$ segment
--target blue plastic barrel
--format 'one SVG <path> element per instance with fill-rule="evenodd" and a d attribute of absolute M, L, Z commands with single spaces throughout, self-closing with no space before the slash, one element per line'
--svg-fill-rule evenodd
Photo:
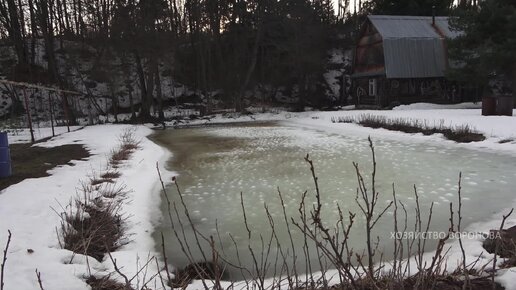
<path fill-rule="evenodd" d="M 0 178 L 11 176 L 12 174 L 11 162 L 10 153 L 8 141 L 8 137 L 6 132 L 0 132 Z"/>

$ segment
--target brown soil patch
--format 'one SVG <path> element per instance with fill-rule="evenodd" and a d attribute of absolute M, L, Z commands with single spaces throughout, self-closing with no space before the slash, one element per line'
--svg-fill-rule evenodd
<path fill-rule="evenodd" d="M 60 165 L 71 164 L 70 161 L 84 159 L 90 156 L 89 152 L 80 144 L 63 145 L 61 146 L 50 148 L 36 147 L 38 146 L 31 147 L 31 144 L 10 144 L 10 150 L 13 176 L 4 178 L 0 178 L 0 190 L 7 188 L 9 186 L 20 182 L 27 178 L 35 178 L 49 176 L 47 171 Z"/>

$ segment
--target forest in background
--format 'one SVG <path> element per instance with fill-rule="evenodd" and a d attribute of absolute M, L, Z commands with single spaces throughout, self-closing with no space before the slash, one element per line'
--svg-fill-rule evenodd
<path fill-rule="evenodd" d="M 330 62 L 332 51 L 350 51 L 353 47 L 357 31 L 367 14 L 422 15 L 468 15 L 472 20 L 485 3 L 499 2 L 514 8 L 510 1 L 476 0 L 400 0 L 339 1 L 323 0 L 47 0 L 6 0 L 0 2 L 1 74 L 9 80 L 43 84 L 82 92 L 89 98 L 103 97 L 106 109 L 108 101 L 112 107 L 131 107 L 143 121 L 150 119 L 154 109 L 159 119 L 163 119 L 163 102 L 179 91 L 188 93 L 193 102 L 202 102 L 208 112 L 218 106 L 232 107 L 239 111 L 250 104 L 245 101 L 246 95 L 261 96 L 253 102 L 273 102 L 278 94 L 293 97 L 295 106 L 300 109 L 307 105 L 319 107 L 345 103 L 347 97 L 344 89 L 345 61 Z M 333 68 L 339 71 L 340 95 L 328 96 L 328 84 L 323 81 L 323 75 Z M 457 54 L 464 55 L 464 48 Z M 95 105 L 101 110 L 103 105 Z"/>

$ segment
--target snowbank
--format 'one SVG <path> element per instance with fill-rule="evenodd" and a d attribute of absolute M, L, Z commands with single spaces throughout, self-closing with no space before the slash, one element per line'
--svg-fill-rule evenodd
<path fill-rule="evenodd" d="M 72 165 L 60 166 L 50 171 L 51 176 L 34 179 L 27 179 L 0 192 L 0 244 L 3 248 L 7 241 L 7 229 L 12 231 L 12 241 L 8 252 L 5 273 L 5 289 L 39 289 L 35 272 L 36 268 L 40 272 L 45 289 L 89 289 L 82 278 L 90 274 L 105 273 L 113 270 L 110 260 L 99 263 L 92 258 L 88 259 L 61 248 L 58 242 L 56 231 L 60 224 L 59 214 L 72 198 L 77 194 L 81 179 L 85 181 L 87 175 L 105 170 L 110 151 L 118 145 L 118 136 L 126 129 L 132 127 L 127 125 L 104 125 L 88 127 L 74 132 L 63 134 L 37 146 L 51 147 L 67 144 L 83 144 L 93 155 L 86 161 L 74 161 Z M 157 162 L 161 165 L 171 156 L 168 152 L 146 138 L 153 131 L 143 126 L 137 126 L 135 130 L 135 137 L 141 141 L 141 148 L 134 153 L 129 161 L 118 169 L 122 175 L 119 180 L 131 190 L 129 196 L 130 202 L 122 210 L 129 215 L 128 222 L 131 242 L 112 255 L 129 278 L 136 273 L 137 263 L 144 264 L 149 255 L 154 256 L 154 242 L 149 232 L 159 216 L 160 192 L 157 188 L 158 180 L 156 169 Z M 155 271 L 155 263 L 151 263 L 148 271 Z"/>
<path fill-rule="evenodd" d="M 401 105 L 393 108 L 393 110 L 421 110 L 444 109 L 481 109 L 483 103 L 479 102 L 475 103 L 469 102 L 465 102 L 467 103 L 451 104 L 443 104 L 421 103 L 416 103 L 405 105 Z"/>

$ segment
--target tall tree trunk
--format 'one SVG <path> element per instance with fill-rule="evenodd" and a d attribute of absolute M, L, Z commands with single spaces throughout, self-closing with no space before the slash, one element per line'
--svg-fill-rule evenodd
<path fill-rule="evenodd" d="M 258 30 L 255 39 L 255 41 L 251 56 L 251 61 L 247 70 L 244 81 L 241 86 L 240 90 L 238 94 L 235 106 L 237 111 L 242 111 L 243 109 L 243 99 L 245 91 L 250 81 L 252 75 L 255 69 L 257 61 L 260 42 L 261 40 L 262 28 L 262 24 L 259 24 Z"/>
<path fill-rule="evenodd" d="M 52 25 L 52 19 L 51 12 L 53 12 L 49 9 L 48 0 L 39 0 L 39 18 L 44 40 L 45 44 L 45 51 L 47 58 L 49 78 L 51 82 L 59 82 L 59 77 L 58 73 L 56 60 L 55 56 L 54 37 Z"/>
<path fill-rule="evenodd" d="M 159 67 L 158 62 L 156 62 L 155 69 L 155 81 L 157 102 L 158 112 L 158 118 L 160 122 L 164 122 L 165 116 L 164 118 L 163 103 L 162 92 L 161 85 L 161 81 L 159 73 Z"/>
<path fill-rule="evenodd" d="M 76 3 L 80 0 L 73 0 L 72 5 L 73 16 L 75 27 L 75 34 L 78 35 L 79 35 L 79 31 L 80 29 L 79 24 L 78 7 L 78 3 Z"/>
<path fill-rule="evenodd" d="M 82 5 L 81 0 L 77 0 L 77 10 L 78 14 L 77 19 L 77 23 L 78 31 L 77 30 L 78 35 L 83 39 L 84 42 L 84 37 L 85 37 L 83 29 L 82 12 Z"/>
<path fill-rule="evenodd" d="M 514 106 L 512 107 L 516 108 L 516 62 L 514 62 L 512 68 L 512 79 L 511 77 L 512 83 L 512 93 L 514 101 Z"/>
<path fill-rule="evenodd" d="M 155 77 L 155 73 L 152 72 L 147 74 L 147 107 L 149 108 L 149 112 L 151 112 L 151 107 L 152 109 L 154 106 L 154 99 Z M 154 111 L 154 110 L 152 111 L 153 113 Z M 152 117 L 152 112 L 151 115 Z"/>
<path fill-rule="evenodd" d="M 21 0 L 18 0 L 18 6 L 20 25 L 21 25 L 20 30 L 22 37 L 24 40 L 26 39 L 25 22 L 24 13 L 24 9 Z M 25 46 L 25 41 L 24 43 Z"/>
<path fill-rule="evenodd" d="M 178 9 L 177 0 L 170 0 L 169 8 L 170 10 L 170 15 L 171 29 L 174 35 L 177 36 L 182 32 L 182 27 L 181 29 L 182 24 L 180 15 Z"/>
<path fill-rule="evenodd" d="M 70 23 L 70 18 L 68 10 L 67 1 L 69 0 L 63 0 L 62 3 L 63 6 L 62 7 L 64 13 L 65 29 L 67 35 L 71 30 Z"/>
<path fill-rule="evenodd" d="M 103 35 L 106 40 L 109 36 L 110 24 L 110 10 L 111 6 L 112 5 L 108 4 L 106 0 L 104 0 L 103 3 Z"/>
<path fill-rule="evenodd" d="M 24 13 L 18 13 L 17 5 L 14 0 L 7 0 L 7 11 L 2 10 L 2 14 L 8 13 L 9 23 L 7 29 L 10 37 L 14 44 L 16 53 L 18 60 L 17 65 L 23 70 L 27 67 L 28 61 L 26 47 L 24 39 L 19 15 Z"/>
<path fill-rule="evenodd" d="M 61 0 L 56 0 L 56 4 L 57 20 L 58 18 L 57 24 L 59 29 L 57 34 L 62 36 L 62 35 L 65 29 L 64 18 L 62 9 Z M 61 50 L 63 47 L 63 37 L 59 37 L 59 42 Z M 63 2 L 67 0 L 62 0 Z"/>
<path fill-rule="evenodd" d="M 118 96 L 117 96 L 114 94 L 112 94 L 111 98 L 112 102 L 112 106 L 113 112 L 115 123 L 117 123 L 119 122 L 118 117 Z"/>
<path fill-rule="evenodd" d="M 141 58 L 139 54 L 135 49 L 133 52 L 135 58 L 136 64 L 136 68 L 139 81 L 140 85 L 141 95 L 141 105 L 139 115 L 140 120 L 143 122 L 150 120 L 150 109 L 148 105 L 148 92 L 145 78 L 145 74 L 144 72 Z"/>
<path fill-rule="evenodd" d="M 129 99 L 131 114 L 131 120 L 136 120 L 136 114 L 135 110 L 133 97 L 132 90 L 130 90 L 129 93 Z"/>
<path fill-rule="evenodd" d="M 30 60 L 30 64 L 31 66 L 35 65 L 36 47 L 36 41 L 38 34 L 34 4 L 33 0 L 28 0 L 29 8 L 30 21 L 31 33 L 31 47 Z"/>
<path fill-rule="evenodd" d="M 149 61 L 147 64 L 147 72 L 148 70 L 147 77 L 147 97 L 146 101 L 147 103 L 146 105 L 149 109 L 149 113 L 152 111 L 150 110 L 153 106 L 154 100 L 154 94 L 153 96 L 155 83 L 154 79 L 155 79 L 154 65 L 156 61 L 154 57 L 152 56 L 151 56 Z"/>

